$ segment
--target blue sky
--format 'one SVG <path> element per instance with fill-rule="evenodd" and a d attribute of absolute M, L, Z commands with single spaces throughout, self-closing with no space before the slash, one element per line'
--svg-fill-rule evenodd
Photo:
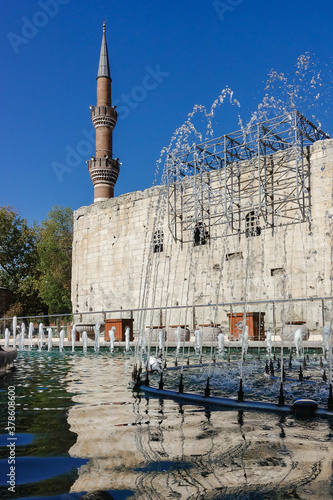
<path fill-rule="evenodd" d="M 167 146 L 173 133 L 185 120 L 194 105 L 201 104 L 209 108 L 225 86 L 230 86 L 241 106 L 223 105 L 217 114 L 214 126 L 214 136 L 238 129 L 238 113 L 246 121 L 263 98 L 268 73 L 272 69 L 285 74 L 292 81 L 297 58 L 307 52 L 324 79 L 318 106 L 308 111 L 322 121 L 323 130 L 333 135 L 332 84 L 330 73 L 332 66 L 332 32 L 333 4 L 329 2 L 322 6 L 311 1 L 216 0 L 142 0 L 84 0 L 14 0 L 2 3 L 0 23 L 1 41 L 1 185 L 0 204 L 14 206 L 30 222 L 43 220 L 54 205 L 70 206 L 73 210 L 93 202 L 93 188 L 87 169 L 86 161 L 94 153 L 93 130 L 88 105 L 96 105 L 96 78 L 102 34 L 102 23 L 106 18 L 113 101 L 118 104 L 119 118 L 114 133 L 114 154 L 122 163 L 121 172 L 115 187 L 115 196 L 149 187 L 153 184 L 156 161 L 163 147 Z M 59 164 L 67 169 L 59 174 Z"/>

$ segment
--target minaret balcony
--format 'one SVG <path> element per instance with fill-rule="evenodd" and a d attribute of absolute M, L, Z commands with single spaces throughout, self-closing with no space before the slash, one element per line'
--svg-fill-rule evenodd
<path fill-rule="evenodd" d="M 100 158 L 92 158 L 88 162 L 88 168 L 92 182 L 95 184 L 99 182 L 109 183 L 113 185 L 116 183 L 119 173 L 120 168 L 118 159 Z"/>
<path fill-rule="evenodd" d="M 113 129 L 116 125 L 118 114 L 113 106 L 97 106 L 91 108 L 91 117 L 93 124 L 95 128 L 102 126 L 107 126 Z"/>

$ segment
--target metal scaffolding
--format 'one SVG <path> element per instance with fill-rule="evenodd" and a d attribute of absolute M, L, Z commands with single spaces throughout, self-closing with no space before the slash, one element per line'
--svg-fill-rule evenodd
<path fill-rule="evenodd" d="M 276 226 L 304 222 L 311 223 L 310 167 L 309 146 L 316 141 L 328 139 L 328 135 L 319 129 L 302 115 L 296 111 L 291 113 L 252 125 L 242 130 L 213 139 L 169 154 L 167 161 L 168 210 L 168 225 L 175 240 L 183 243 L 192 242 L 196 244 L 205 243 L 213 231 L 215 237 L 239 234 L 254 236 L 269 228 L 273 231 Z"/>

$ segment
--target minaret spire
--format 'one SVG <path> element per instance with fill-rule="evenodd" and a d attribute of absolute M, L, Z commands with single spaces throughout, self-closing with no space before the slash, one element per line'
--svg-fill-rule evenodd
<path fill-rule="evenodd" d="M 107 44 L 106 37 L 106 24 L 104 20 L 103 25 L 103 34 L 102 43 L 101 47 L 99 64 L 97 78 L 101 77 L 105 77 L 110 78 L 110 72 L 108 54 Z"/>
<path fill-rule="evenodd" d="M 112 136 L 113 130 L 116 124 L 118 115 L 115 109 L 111 104 L 111 82 L 106 35 L 106 26 L 104 20 L 103 27 L 103 33 L 97 79 L 97 107 L 91 107 L 91 118 L 96 131 L 96 156 L 91 158 L 88 162 L 89 171 L 94 187 L 94 202 L 103 201 L 108 199 L 114 196 L 114 188 L 119 172 L 119 164 L 118 159 L 112 159 Z"/>

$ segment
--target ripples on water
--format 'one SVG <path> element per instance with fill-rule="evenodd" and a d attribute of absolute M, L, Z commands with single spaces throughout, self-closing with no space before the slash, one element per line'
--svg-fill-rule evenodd
<path fill-rule="evenodd" d="M 161 499 L 168 498 L 204 499 L 333 498 L 333 487 L 331 477 L 333 460 L 332 441 L 333 422 L 328 419 L 298 420 L 293 417 L 253 412 L 221 411 L 208 412 L 194 406 L 180 406 L 172 401 L 153 399 L 148 400 L 142 395 L 134 396 L 130 384 L 133 356 L 118 352 L 114 355 L 108 353 L 33 352 L 19 353 L 14 372 L 1 379 L 1 421 L 6 422 L 7 385 L 15 385 L 17 398 L 16 494 L 8 492 L 4 479 L 8 469 L 5 429 L 1 438 L 1 498 L 41 497 L 62 499 L 79 498 L 87 491 L 106 490 L 115 498 Z M 258 371 L 258 362 L 249 357 L 244 366 L 244 392 L 249 399 L 253 396 L 275 401 L 279 382 L 268 380 L 263 384 L 260 373 L 264 368 L 264 360 Z M 211 375 L 211 389 L 214 394 L 234 396 L 238 388 L 239 362 L 234 355 L 231 363 L 216 368 Z M 206 382 L 207 368 L 184 371 L 184 389 L 201 392 Z M 285 383 L 286 399 L 296 397 L 300 387 L 299 382 Z M 175 388 L 179 380 L 179 371 L 170 371 L 165 376 L 166 387 Z M 328 387 L 319 381 L 309 389 L 325 400 Z M 320 376 L 320 371 L 314 368 L 313 377 Z M 157 383 L 158 378 L 153 375 L 151 384 Z"/>

